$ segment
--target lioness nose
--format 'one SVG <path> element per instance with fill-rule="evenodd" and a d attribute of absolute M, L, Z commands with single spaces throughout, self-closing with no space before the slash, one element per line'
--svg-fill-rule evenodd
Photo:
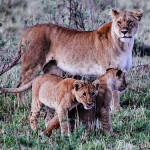
<path fill-rule="evenodd" d="M 126 30 L 121 30 L 122 33 L 125 34 L 129 31 Z"/>

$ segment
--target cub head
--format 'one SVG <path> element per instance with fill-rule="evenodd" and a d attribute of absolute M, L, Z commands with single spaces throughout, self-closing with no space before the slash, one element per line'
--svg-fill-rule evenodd
<path fill-rule="evenodd" d="M 139 25 L 139 21 L 141 20 L 143 14 L 143 10 L 142 9 L 138 9 L 136 12 L 120 11 L 120 12 L 116 10 L 112 9 L 111 11 L 111 15 L 113 19 L 113 30 L 119 39 L 123 42 L 130 42 L 133 37 L 134 39 L 134 37 L 138 30 Z"/>
<path fill-rule="evenodd" d="M 110 77 L 110 80 L 109 81 L 113 89 L 113 90 L 117 90 L 121 92 L 125 90 L 127 86 L 126 79 L 125 78 L 126 72 L 119 69 L 115 69 L 111 68 L 109 69 L 107 69 L 106 75 Z"/>
<path fill-rule="evenodd" d="M 99 80 L 95 80 L 94 82 L 90 83 L 86 81 L 76 80 L 73 85 L 74 86 L 73 93 L 75 96 L 76 100 L 80 103 L 82 103 L 85 109 L 91 109 L 94 105 L 95 99 L 98 93 L 100 82 Z"/>

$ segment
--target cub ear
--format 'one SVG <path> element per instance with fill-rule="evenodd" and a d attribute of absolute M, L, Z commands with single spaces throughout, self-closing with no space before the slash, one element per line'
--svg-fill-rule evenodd
<path fill-rule="evenodd" d="M 118 70 L 116 74 L 116 76 L 120 77 L 123 72 L 121 71 L 123 70 Z"/>
<path fill-rule="evenodd" d="M 82 87 L 83 83 L 82 81 L 78 80 L 76 80 L 73 84 L 74 87 L 77 92 L 81 87 Z"/>
<path fill-rule="evenodd" d="M 111 9 L 111 14 L 112 18 L 116 18 L 119 14 L 119 12 L 117 10 L 113 9 Z"/>
<path fill-rule="evenodd" d="M 98 90 L 100 86 L 100 81 L 98 79 L 94 81 L 93 80 L 92 85 L 96 88 L 94 89 Z"/>
<path fill-rule="evenodd" d="M 134 14 L 133 12 L 133 16 L 139 21 L 140 21 L 143 15 L 143 10 L 142 9 L 138 9 Z"/>

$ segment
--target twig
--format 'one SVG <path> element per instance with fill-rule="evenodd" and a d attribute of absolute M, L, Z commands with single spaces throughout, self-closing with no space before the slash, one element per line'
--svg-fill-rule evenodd
<path fill-rule="evenodd" d="M 14 134 L 16 138 L 16 141 L 18 146 L 18 150 L 22 150 L 21 147 L 20 142 L 18 140 L 18 133 L 16 129 L 14 129 Z"/>

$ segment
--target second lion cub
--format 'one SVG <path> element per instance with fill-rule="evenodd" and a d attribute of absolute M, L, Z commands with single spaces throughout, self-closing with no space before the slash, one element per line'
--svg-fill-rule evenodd
<path fill-rule="evenodd" d="M 91 84 L 86 81 L 77 80 L 70 78 L 68 78 L 64 79 L 55 75 L 45 74 L 38 77 L 33 81 L 32 88 L 32 100 L 30 118 L 30 125 L 33 130 L 37 130 L 37 118 L 39 114 L 43 104 L 44 104 L 49 107 L 55 109 L 56 112 L 58 116 L 59 122 L 61 127 L 61 131 L 62 133 L 66 133 L 67 132 L 69 128 L 67 120 L 67 116 L 68 114 L 69 108 L 77 103 L 82 103 L 85 109 L 90 109 L 93 107 L 94 101 L 93 97 L 98 93 L 99 81 L 100 80 L 97 80 L 92 83 Z"/>

